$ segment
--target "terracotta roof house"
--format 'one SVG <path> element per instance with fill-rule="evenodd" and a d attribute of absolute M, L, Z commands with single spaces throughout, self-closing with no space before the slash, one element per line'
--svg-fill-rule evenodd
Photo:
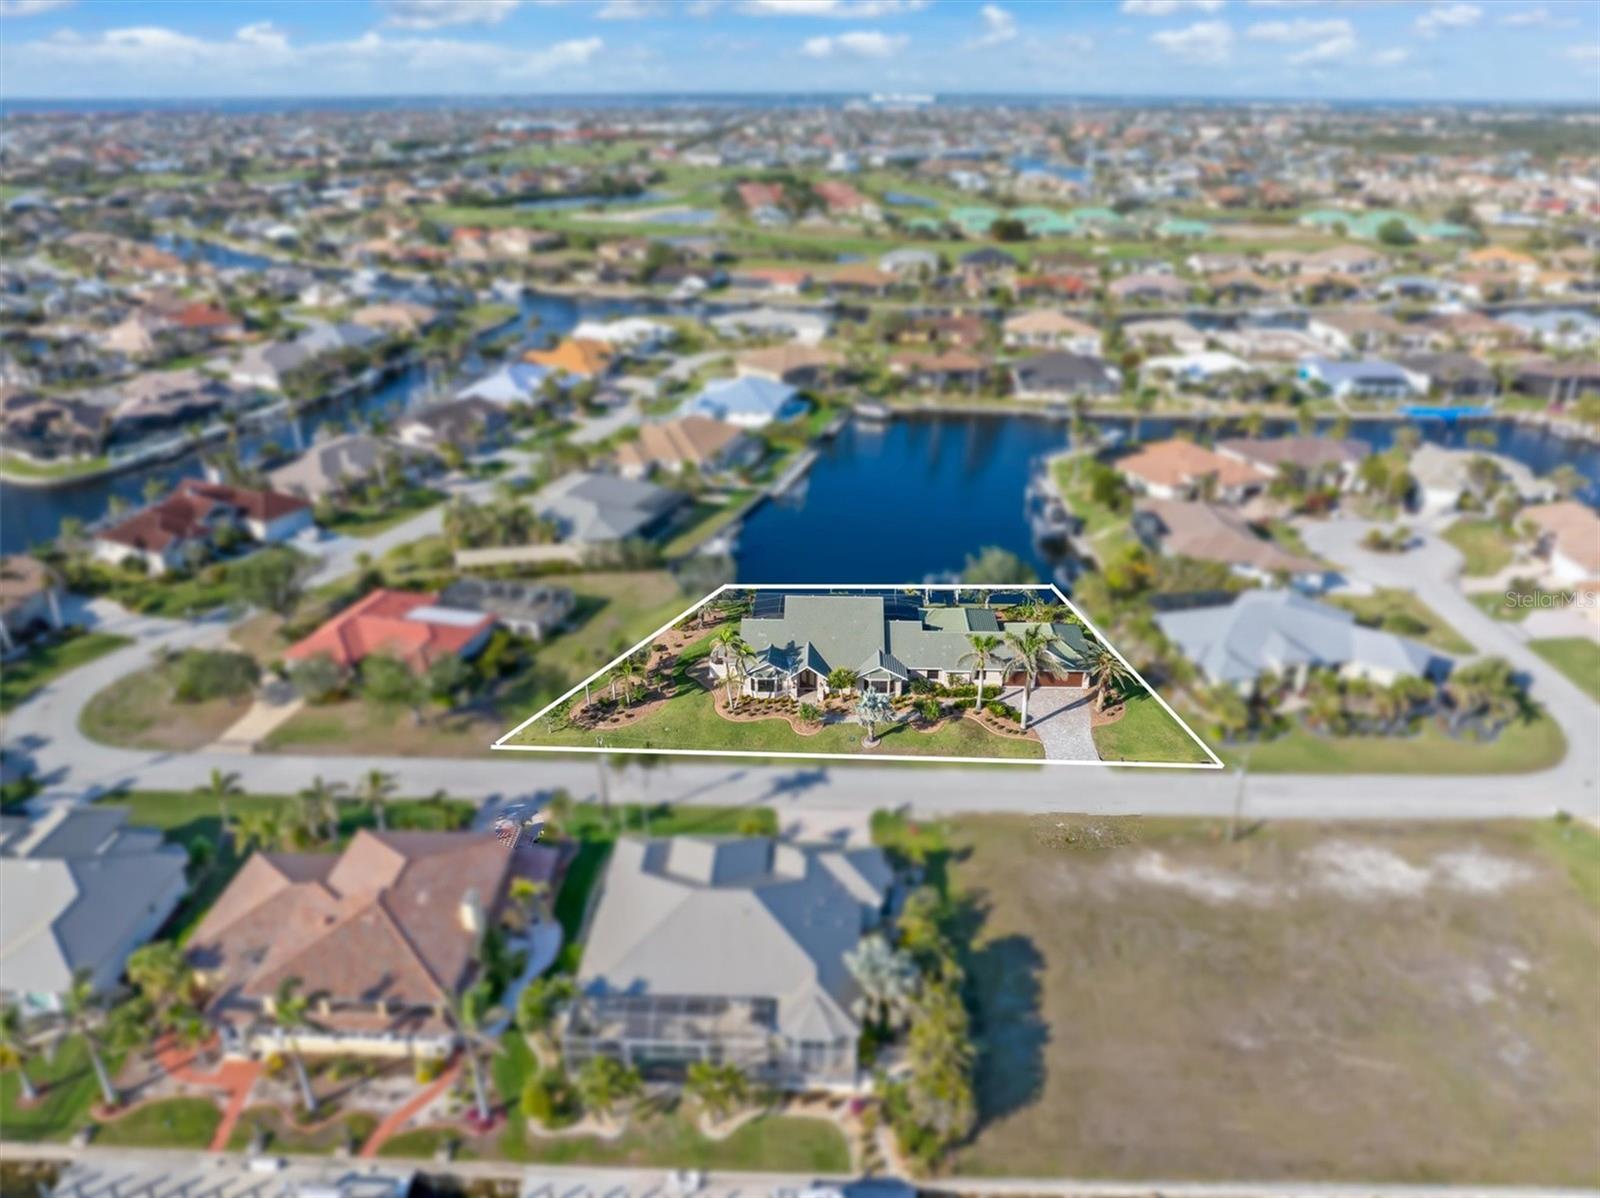
<path fill-rule="evenodd" d="M 760 442 L 730 423 L 701 416 L 689 416 L 680 419 L 640 426 L 638 439 L 620 444 L 615 454 L 619 472 L 624 478 L 643 478 L 656 469 L 679 471 L 692 466 L 704 473 L 713 473 L 751 463 L 761 455 Z"/>
<path fill-rule="evenodd" d="M 952 349 L 941 352 L 923 352 L 905 351 L 894 354 L 888 360 L 889 371 L 914 386 L 941 390 L 951 386 L 966 387 L 976 389 L 981 383 L 988 364 L 982 357 L 962 350 Z"/>
<path fill-rule="evenodd" d="M 1005 320 L 1002 327 L 1004 344 L 1009 347 L 1027 347 L 1062 350 L 1084 356 L 1098 356 L 1102 342 L 1100 330 L 1093 325 L 1062 312 L 1046 309 L 1039 309 L 1020 313 Z"/>
<path fill-rule="evenodd" d="M 192 546 L 208 547 L 223 527 L 234 527 L 262 543 L 280 542 L 310 526 L 313 517 L 309 503 L 292 494 L 186 479 L 165 499 L 95 533 L 95 557 L 118 564 L 137 559 L 154 575 L 183 566 Z"/>
<path fill-rule="evenodd" d="M 861 1027 L 854 1010 L 859 991 L 845 960 L 864 935 L 878 927 L 894 902 L 895 876 L 881 849 L 791 844 L 771 839 L 682 836 L 666 839 L 621 838 L 612 853 L 588 930 L 578 981 L 580 995 L 559 1022 L 562 1057 L 574 1070 L 596 1055 L 607 1055 L 659 1072 L 678 1073 L 695 1061 L 730 1062 L 764 1085 L 851 1090 L 861 1081 L 857 1056 Z"/>
<path fill-rule="evenodd" d="M 1114 279 L 1107 287 L 1108 294 L 1121 301 L 1143 302 L 1181 302 L 1187 299 L 1189 292 L 1188 284 L 1169 275 L 1137 273 Z"/>
<path fill-rule="evenodd" d="M 845 367 L 845 357 L 839 351 L 813 346 L 791 343 L 740 352 L 735 359 L 736 370 L 739 376 L 754 376 L 796 387 L 816 386 L 827 376 Z"/>
<path fill-rule="evenodd" d="M 1148 444 L 1127 457 L 1118 460 L 1112 464 L 1139 492 L 1160 499 L 1189 499 L 1211 487 L 1215 498 L 1236 501 L 1265 486 L 1267 480 L 1259 471 L 1243 462 L 1220 454 L 1188 441 L 1175 439 Z"/>
<path fill-rule="evenodd" d="M 554 349 L 529 351 L 524 356 L 524 360 L 530 363 L 584 378 L 597 378 L 609 371 L 612 361 L 612 348 L 604 342 L 565 338 Z"/>
<path fill-rule="evenodd" d="M 1265 584 L 1287 575 L 1292 585 L 1303 591 L 1323 591 L 1334 573 L 1320 562 L 1284 551 L 1269 539 L 1259 536 L 1233 508 L 1203 501 L 1146 499 L 1137 502 L 1131 524 L 1136 534 L 1152 551 L 1227 565 L 1234 574 Z"/>
<path fill-rule="evenodd" d="M 900 276 L 867 263 L 852 263 L 838 267 L 826 277 L 825 283 L 829 293 L 883 295 L 900 282 Z"/>
<path fill-rule="evenodd" d="M 1575 586 L 1600 579 L 1600 515 L 1587 505 L 1576 501 L 1565 501 L 1531 506 L 1522 510 L 1521 517 L 1535 525 L 1539 534 L 1539 552 L 1548 560 L 1553 578 L 1563 586 Z"/>
<path fill-rule="evenodd" d="M 547 882 L 554 873 L 557 851 L 534 843 L 511 852 L 497 838 L 456 832 L 377 832 L 362 829 L 341 853 L 253 853 L 187 940 L 188 961 L 208 995 L 206 1013 L 220 1024 L 224 1049 L 233 1054 L 283 1051 L 438 1057 L 447 1056 L 456 1041 L 448 1017 L 449 1006 L 478 979 L 477 950 L 488 928 L 500 924 L 510 938 L 508 889 L 514 876 Z M 297 978 L 301 994 L 313 997 L 308 1027 L 284 1037 L 270 1017 L 278 987 Z"/>
<path fill-rule="evenodd" d="M 1342 487 L 1353 481 L 1357 467 L 1370 451 L 1365 442 L 1313 436 L 1293 436 L 1277 438 L 1235 438 L 1219 440 L 1214 447 L 1218 453 L 1253 466 L 1270 479 L 1286 468 L 1305 478 L 1337 480 Z"/>
<path fill-rule="evenodd" d="M 438 595 L 378 588 L 337 614 L 286 651 L 283 657 L 294 662 L 325 654 L 338 666 L 351 670 L 372 654 L 387 654 L 420 671 L 442 656 L 469 658 L 482 648 L 497 621 L 493 615 L 441 606 Z"/>
<path fill-rule="evenodd" d="M 53 571 L 38 559 L 21 555 L 0 555 L 0 652 L 8 653 L 19 643 L 39 630 L 60 629 L 63 625 L 59 601 L 60 583 Z"/>

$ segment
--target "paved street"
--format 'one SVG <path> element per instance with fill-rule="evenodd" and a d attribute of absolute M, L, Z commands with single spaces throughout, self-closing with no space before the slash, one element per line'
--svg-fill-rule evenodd
<path fill-rule="evenodd" d="M 141 636 L 138 644 L 82 667 L 47 687 L 12 713 L 6 724 L 6 749 L 33 761 L 49 792 L 65 797 L 90 796 L 122 787 L 188 790 L 215 768 L 243 771 L 247 788 L 260 793 L 293 793 L 318 776 L 353 783 L 372 767 L 394 772 L 405 795 L 426 795 L 438 789 L 475 801 L 536 798 L 561 788 L 582 799 L 597 795 L 601 761 L 615 801 L 682 801 L 723 805 L 771 804 L 784 813 L 840 811 L 904 804 L 923 813 L 1059 811 L 1227 816 L 1241 788 L 1233 772 L 1052 765 L 1004 765 L 939 768 L 869 764 L 673 759 L 642 769 L 635 758 L 485 751 L 480 758 L 446 759 L 151 752 L 111 748 L 88 740 L 78 729 L 78 713 L 91 696 L 167 649 L 179 649 L 224 635 L 220 623 L 187 624 L 122 617 L 118 631 Z M 1456 592 L 1449 579 L 1460 564 L 1453 548 L 1430 538 L 1422 549 L 1397 558 L 1368 554 L 1358 544 L 1366 525 L 1351 520 L 1308 525 L 1306 537 L 1313 550 L 1337 561 L 1352 562 L 1379 585 L 1412 585 L 1435 610 L 1484 651 L 1504 656 L 1529 676 L 1533 696 L 1545 704 L 1568 738 L 1569 754 L 1558 766 L 1537 774 L 1497 776 L 1378 776 L 1250 775 L 1244 790 L 1244 811 L 1254 817 L 1352 819 L 1486 818 L 1547 815 L 1561 809 L 1600 818 L 1596 784 L 1600 709 L 1572 683 Z"/>

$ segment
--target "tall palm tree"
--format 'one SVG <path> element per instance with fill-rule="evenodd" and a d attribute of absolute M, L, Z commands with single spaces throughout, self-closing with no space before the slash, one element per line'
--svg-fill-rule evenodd
<path fill-rule="evenodd" d="M 230 814 L 228 799 L 240 796 L 245 793 L 238 772 L 229 771 L 213 768 L 206 783 L 196 789 L 196 795 L 214 801 L 218 807 L 222 837 L 226 838 L 230 837 Z"/>
<path fill-rule="evenodd" d="M 843 960 L 860 991 L 853 1008 L 858 1019 L 892 1028 L 902 1026 L 915 998 L 919 977 L 915 963 L 909 953 L 891 946 L 881 934 L 874 933 L 861 939 L 857 946 L 845 954 Z"/>
<path fill-rule="evenodd" d="M 697 1061 L 688 1066 L 684 1088 L 686 1095 L 703 1106 L 713 1119 L 719 1121 L 726 1118 L 750 1100 L 749 1080 L 738 1065 L 732 1063 L 716 1064 L 706 1061 Z"/>
<path fill-rule="evenodd" d="M 457 999 L 452 999 L 446 1003 L 446 1010 L 460 1040 L 472 1081 L 477 1118 L 480 1124 L 488 1124 L 491 1114 L 480 1052 L 486 1047 L 493 1049 L 493 1041 L 484 1033 L 484 1024 L 489 1005 L 478 988 L 470 988 Z"/>
<path fill-rule="evenodd" d="M 731 706 L 733 700 L 732 685 L 735 669 L 743 672 L 742 660 L 750 653 L 749 647 L 743 639 L 736 624 L 730 623 L 718 629 L 711 639 L 711 653 L 714 659 L 721 662 L 725 669 L 724 681 L 727 687 L 727 700 Z"/>
<path fill-rule="evenodd" d="M 285 827 L 278 812 L 268 809 L 247 812 L 239 818 L 236 834 L 236 850 L 241 856 L 253 849 L 266 850 L 281 843 L 284 839 Z"/>
<path fill-rule="evenodd" d="M 997 653 L 1003 643 L 1001 636 L 994 634 L 974 633 L 968 635 L 970 650 L 959 659 L 959 665 L 972 664 L 977 685 L 977 707 L 981 710 L 983 703 L 983 674 L 998 660 Z"/>
<path fill-rule="evenodd" d="M 1109 693 L 1113 690 L 1120 690 L 1133 679 L 1133 673 L 1125 663 L 1104 644 L 1096 644 L 1090 648 L 1088 659 L 1088 671 L 1091 683 L 1096 693 L 1095 710 L 1103 711 Z"/>
<path fill-rule="evenodd" d="M 301 978 L 291 977 L 281 981 L 274 997 L 271 1016 L 285 1044 L 285 1051 L 294 1067 L 304 1106 L 309 1114 L 316 1114 L 317 1103 L 300 1051 L 288 1044 L 295 1033 L 312 1027 L 309 1017 L 310 998 L 300 992 Z"/>
<path fill-rule="evenodd" d="M 642 1079 L 636 1070 L 606 1056 L 595 1056 L 585 1063 L 577 1076 L 577 1087 L 584 1106 L 597 1113 L 608 1117 L 618 1104 L 637 1095 L 642 1089 Z"/>
<path fill-rule="evenodd" d="M 385 804 L 397 788 L 397 782 L 393 774 L 375 768 L 368 771 L 362 779 L 359 792 L 361 798 L 373 811 L 379 830 L 386 830 Z"/>
<path fill-rule="evenodd" d="M 1003 635 L 1015 665 L 1024 673 L 1023 699 L 1020 718 L 1022 731 L 1026 731 L 1028 727 L 1028 706 L 1030 697 L 1046 659 L 1046 655 L 1054 644 L 1059 644 L 1059 639 L 1042 625 L 1035 624 L 1026 626 L 1020 634 L 1008 632 Z"/>
<path fill-rule="evenodd" d="M 64 1026 L 68 1032 L 77 1033 L 83 1040 L 106 1107 L 119 1106 L 120 1096 L 112 1083 L 101 1054 L 97 1028 L 94 1023 L 98 1002 L 93 986 L 91 972 L 81 966 L 74 974 L 71 983 L 62 997 L 62 1013 Z"/>
<path fill-rule="evenodd" d="M 339 803 L 345 788 L 342 783 L 326 781 L 319 775 L 313 778 L 312 784 L 298 792 L 296 797 L 298 818 L 301 825 L 314 840 L 331 840 L 337 835 L 339 823 Z"/>
<path fill-rule="evenodd" d="M 26 1039 L 20 1010 L 15 1006 L 9 1004 L 0 1009 L 0 1069 L 17 1069 L 23 1099 L 30 1104 L 38 1100 L 39 1095 L 27 1071 L 28 1058 L 32 1055 L 32 1049 Z"/>

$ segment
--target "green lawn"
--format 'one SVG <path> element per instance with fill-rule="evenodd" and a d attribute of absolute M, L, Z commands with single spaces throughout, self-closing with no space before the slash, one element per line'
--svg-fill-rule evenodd
<path fill-rule="evenodd" d="M 199 1097 L 176 1097 L 139 1106 L 122 1117 L 100 1124 L 92 1142 L 98 1146 L 186 1149 L 203 1149 L 208 1147 L 221 1121 L 221 1111 L 212 1099 Z"/>
<path fill-rule="evenodd" d="M 91 697 L 79 714 L 79 728 L 90 738 L 109 745 L 185 752 L 196 751 L 213 742 L 252 707 L 252 694 L 223 697 L 190 703 L 177 701 L 168 665 L 152 665 L 113 682 Z"/>
<path fill-rule="evenodd" d="M 1528 643 L 1529 647 L 1548 661 L 1600 703 L 1600 645 L 1585 637 L 1538 639 Z"/>
<path fill-rule="evenodd" d="M 1511 724 L 1491 743 L 1451 738 L 1430 720 L 1415 737 L 1329 737 L 1313 734 L 1297 722 L 1284 735 L 1249 748 L 1249 771 L 1263 773 L 1386 774 L 1508 774 L 1533 772 L 1554 766 L 1566 753 L 1566 743 L 1559 727 L 1543 713 L 1531 721 Z M 1247 754 L 1242 746 L 1233 746 L 1221 754 L 1229 765 L 1238 765 Z"/>
<path fill-rule="evenodd" d="M 71 1036 L 64 1039 L 54 1048 L 28 1061 L 29 1076 L 41 1096 L 38 1103 L 25 1106 L 20 1103 L 21 1085 L 16 1069 L 0 1072 L 0 1139 L 29 1142 L 66 1139 L 81 1125 L 87 1122 L 90 1107 L 99 1100 L 99 1089 L 83 1042 L 80 1036 Z M 105 1063 L 114 1071 L 118 1061 L 112 1056 Z"/>
<path fill-rule="evenodd" d="M 5 666 L 0 672 L 0 713 L 11 710 L 47 684 L 75 668 L 133 643 L 129 638 L 107 633 L 80 630 L 68 631 L 59 638 L 34 648 L 23 657 Z"/>
<path fill-rule="evenodd" d="M 339 505 L 335 516 L 323 526 L 327 531 L 350 537 L 370 537 L 386 531 L 443 501 L 447 496 L 442 492 L 428 487 L 410 487 L 398 495 L 386 498 L 381 503 L 365 504 L 343 503 Z"/>
<path fill-rule="evenodd" d="M 431 1160 L 442 1143 L 452 1142 L 460 1146 L 464 1138 L 462 1133 L 454 1130 L 435 1128 L 422 1128 L 397 1135 L 385 1142 L 378 1150 L 379 1157 Z M 476 1154 L 459 1146 L 452 1159 L 463 1160 L 476 1159 Z"/>
<path fill-rule="evenodd" d="M 109 459 L 103 456 L 90 458 L 77 458 L 62 462 L 40 463 L 14 454 L 2 454 L 0 458 L 0 475 L 29 480 L 63 480 L 97 472 L 106 469 L 110 464 Z"/>
<path fill-rule="evenodd" d="M 1330 596 L 1329 601 L 1355 615 L 1359 623 L 1413 639 L 1450 654 L 1470 655 L 1475 647 L 1412 592 L 1398 589 L 1381 589 L 1368 596 L 1338 595 Z"/>
<path fill-rule="evenodd" d="M 743 508 L 754 492 L 742 490 L 731 493 L 726 502 L 717 504 L 697 503 L 682 525 L 682 530 L 662 547 L 662 555 L 670 560 L 688 554 L 729 524 Z"/>
<path fill-rule="evenodd" d="M 724 1140 L 710 1140 L 699 1133 L 686 1113 L 676 1113 L 640 1118 L 615 1141 L 586 1137 L 541 1138 L 532 1134 L 517 1135 L 518 1128 L 509 1128 L 501 1140 L 504 1153 L 513 1159 L 551 1164 L 612 1165 L 841 1174 L 850 1170 L 850 1156 L 844 1136 L 834 1124 L 822 1120 L 776 1115 L 763 1116 L 748 1122 Z"/>
<path fill-rule="evenodd" d="M 370 1113 L 362 1111 L 347 1113 L 332 1123 L 309 1130 L 300 1129 L 287 1120 L 278 1108 L 269 1106 L 246 1109 L 230 1136 L 227 1147 L 232 1152 L 246 1151 L 258 1125 L 265 1133 L 267 1148 L 270 1152 L 308 1155 L 331 1154 L 349 1143 L 359 1146 L 368 1140 L 379 1123 L 377 1117 Z"/>
<path fill-rule="evenodd" d="M 574 591 L 577 604 L 566 631 L 548 641 L 539 652 L 540 663 L 565 673 L 568 686 L 605 665 L 684 611 L 702 596 L 685 597 L 666 570 L 624 573 L 572 575 L 559 580 Z M 532 707 L 519 719 L 533 713 Z"/>
<path fill-rule="evenodd" d="M 1115 722 L 1093 728 L 1093 739 L 1102 761 L 1130 761 L 1208 763 L 1210 759 L 1178 723 L 1154 698 L 1141 696 L 1128 700 L 1123 718 Z"/>
<path fill-rule="evenodd" d="M 1462 569 L 1465 575 L 1478 577 L 1496 574 L 1511 564 L 1515 554 L 1515 543 L 1500 527 L 1491 521 L 1465 518 L 1456 521 L 1443 534 L 1443 538 L 1462 552 L 1464 560 Z"/>

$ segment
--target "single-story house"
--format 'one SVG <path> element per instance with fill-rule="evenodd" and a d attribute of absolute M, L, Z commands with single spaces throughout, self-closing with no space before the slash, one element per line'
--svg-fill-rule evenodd
<path fill-rule="evenodd" d="M 1049 309 L 1036 309 L 1014 315 L 1005 320 L 1002 326 L 1003 343 L 1009 347 L 1026 347 L 1066 351 L 1075 355 L 1092 357 L 1100 354 L 1102 339 L 1100 330 L 1091 324 L 1062 312 Z"/>
<path fill-rule="evenodd" d="M 1188 385 L 1202 385 L 1233 376 L 1244 376 L 1253 370 L 1249 363 L 1229 352 L 1212 350 L 1185 354 L 1159 355 L 1148 358 L 1140 366 L 1140 375 L 1164 376 Z"/>
<path fill-rule="evenodd" d="M 1229 603 L 1161 612 L 1154 617 L 1162 632 L 1214 685 L 1228 685 L 1248 693 L 1265 673 L 1288 679 L 1299 690 L 1311 669 L 1336 669 L 1341 675 L 1389 685 L 1403 676 L 1442 680 L 1451 670 L 1452 660 L 1422 643 L 1358 624 L 1352 613 L 1290 590 L 1255 589 L 1243 592 Z"/>
<path fill-rule="evenodd" d="M 588 930 L 577 980 L 578 998 L 561 1017 L 558 1033 L 564 1062 L 574 1070 L 596 1055 L 610 1056 L 651 1076 L 681 1076 L 689 1064 L 702 1061 L 734 1064 L 759 1083 L 791 1089 L 854 1089 L 861 1081 L 857 1053 L 862 1028 L 855 1010 L 860 992 L 845 959 L 889 914 L 895 894 L 894 874 L 881 848 L 790 844 L 768 838 L 723 839 L 693 836 L 649 839 L 620 838 L 612 852 Z"/>
<path fill-rule="evenodd" d="M 443 606 L 439 595 L 378 588 L 333 616 L 323 625 L 285 651 L 284 657 L 293 663 L 326 654 L 339 667 L 353 670 L 367 657 L 377 653 L 394 656 L 420 672 L 443 655 L 470 658 L 483 648 L 498 620 L 491 614 Z"/>
<path fill-rule="evenodd" d="M 682 416 L 696 415 L 726 422 L 747 429 L 758 429 L 775 422 L 784 422 L 804 415 L 809 405 L 794 387 L 757 376 L 748 376 L 709 383 L 679 409 Z"/>
<path fill-rule="evenodd" d="M 753 696 L 822 699 L 829 693 L 827 674 L 841 667 L 857 674 L 856 688 L 899 696 L 918 678 L 954 687 L 979 681 L 968 638 L 975 633 L 1021 632 L 1027 625 L 1015 622 L 1002 625 L 992 610 L 967 606 L 923 607 L 869 595 L 782 594 L 780 614 L 744 617 L 739 630 L 752 658 L 744 664 L 743 692 Z M 1055 623 L 1048 626 L 1055 639 L 1040 684 L 1073 687 L 1086 686 L 1087 640 L 1077 624 Z M 1022 675 L 1010 667 L 1010 652 L 1003 648 L 981 675 L 985 686 L 1021 685 Z M 712 661 L 713 672 L 723 677 L 730 663 L 719 657 Z"/>
<path fill-rule="evenodd" d="M 503 626 L 535 640 L 542 640 L 561 627 L 575 609 L 576 599 L 571 589 L 535 581 L 508 579 L 487 579 L 468 575 L 448 584 L 439 594 L 437 603 L 440 607 L 476 612 L 494 617 Z"/>
<path fill-rule="evenodd" d="M 1130 455 L 1116 460 L 1113 465 L 1137 492 L 1159 499 L 1189 499 L 1208 493 L 1210 498 L 1237 502 L 1265 488 L 1268 480 L 1259 470 L 1235 458 L 1228 457 L 1189 441 L 1172 439 L 1145 445 Z"/>
<path fill-rule="evenodd" d="M 363 433 L 350 433 L 314 444 L 297 460 L 269 472 L 268 479 L 274 489 L 313 500 L 342 493 L 349 487 L 392 468 L 413 479 L 438 462 L 432 454 L 413 446 Z"/>
<path fill-rule="evenodd" d="M 754 377 L 799 388 L 816 386 L 845 366 L 845 357 L 839 351 L 795 343 L 754 349 L 739 353 L 734 360 L 739 377 Z"/>
<path fill-rule="evenodd" d="M 114 989 L 128 956 L 160 929 L 187 891 L 187 854 L 181 846 L 167 843 L 160 830 L 126 827 L 127 811 L 116 807 L 54 805 L 36 820 L 21 816 L 0 816 L 0 992 L 26 1014 L 57 1013 L 79 970 L 86 970 L 95 992 Z"/>
<path fill-rule="evenodd" d="M 743 336 L 788 338 L 804 345 L 818 345 L 826 338 L 832 324 L 827 315 L 813 311 L 788 310 L 772 308 L 757 308 L 711 317 L 708 323 L 719 336 L 734 338 Z"/>
<path fill-rule="evenodd" d="M 675 329 L 670 325 L 643 317 L 633 316 L 607 321 L 584 320 L 571 332 L 573 340 L 601 342 L 617 350 L 653 351 L 675 336 Z"/>
<path fill-rule="evenodd" d="M 552 349 L 529 351 L 523 355 L 526 362 L 543 367 L 551 371 L 583 379 L 599 379 L 609 372 L 614 362 L 614 351 L 610 345 L 602 341 L 584 340 L 569 337 L 563 339 Z"/>
<path fill-rule="evenodd" d="M 38 559 L 21 555 L 0 555 L 0 653 L 7 653 L 39 631 L 60 630 L 64 623 L 60 606 L 61 584 L 54 572 Z"/>
<path fill-rule="evenodd" d="M 1539 554 L 1548 561 L 1553 580 L 1563 586 L 1579 586 L 1600 580 L 1600 515 L 1584 503 L 1567 500 L 1527 507 L 1520 513 L 1521 518 L 1533 524 L 1537 531 Z"/>
<path fill-rule="evenodd" d="M 553 521 L 562 532 L 563 539 L 580 544 L 600 544 L 650 536 L 662 529 L 687 499 L 686 494 L 647 482 L 591 472 L 575 471 L 552 481 L 531 498 L 532 505 L 539 517 Z"/>
<path fill-rule="evenodd" d="M 1554 485 L 1534 475 L 1528 467 L 1507 456 L 1480 449 L 1453 449 L 1430 443 L 1422 443 L 1408 458 L 1407 467 L 1418 487 L 1417 503 L 1423 513 L 1447 512 L 1455 509 L 1465 492 L 1480 490 L 1480 479 L 1473 465 L 1475 461 L 1487 461 L 1493 465 L 1495 478 L 1509 486 L 1523 500 L 1528 502 L 1550 500 L 1554 494 Z"/>
<path fill-rule="evenodd" d="M 1121 372 L 1109 365 L 1102 358 L 1061 351 L 1050 351 L 1016 362 L 1011 369 L 1013 394 L 1018 398 L 1037 401 L 1062 401 L 1077 396 L 1112 396 L 1121 392 Z"/>
<path fill-rule="evenodd" d="M 518 877 L 549 883 L 558 853 L 547 846 L 529 845 L 510 853 L 496 838 L 460 832 L 378 832 L 363 829 L 341 853 L 252 853 L 187 941 L 187 959 L 209 997 L 205 1013 L 220 1027 L 223 1049 L 231 1055 L 302 1053 L 441 1059 L 451 1054 L 457 1039 L 447 1009 L 481 977 L 478 948 L 489 927 L 503 926 L 511 946 L 519 946 L 519 922 L 508 920 L 510 883 Z M 272 1004 L 279 987 L 292 978 L 313 1002 L 310 1025 L 287 1033 L 272 1019 Z"/>
<path fill-rule="evenodd" d="M 1207 337 L 1187 321 L 1174 318 L 1159 318 L 1126 322 L 1122 327 L 1124 339 L 1130 344 L 1146 351 L 1170 348 L 1173 353 L 1184 354 L 1203 352 L 1207 346 Z"/>
<path fill-rule="evenodd" d="M 915 388 L 939 390 L 956 387 L 974 390 L 982 384 L 987 368 L 987 360 L 976 354 L 958 348 L 932 352 L 904 351 L 891 355 L 887 363 L 890 373 Z"/>
<path fill-rule="evenodd" d="M 401 443 L 425 449 L 435 449 L 452 444 L 467 452 L 476 452 L 494 443 L 508 426 L 509 420 L 504 408 L 485 398 L 471 397 L 452 400 L 424 408 L 406 417 L 396 431 Z"/>
<path fill-rule="evenodd" d="M 261 490 L 185 478 L 168 497 L 94 534 L 95 557 L 115 564 L 138 560 L 152 575 L 183 567 L 191 547 L 208 548 L 224 527 L 235 528 L 263 545 L 289 539 L 312 524 L 311 505 L 296 495 L 271 489 Z"/>
<path fill-rule="evenodd" d="M 506 364 L 455 393 L 457 399 L 481 399 L 504 406 L 520 403 L 539 404 L 546 379 L 561 377 L 554 372 L 542 366 L 524 362 L 514 362 Z"/>
<path fill-rule="evenodd" d="M 626 479 L 644 478 L 657 469 L 675 472 L 692 467 L 707 475 L 751 465 L 763 454 L 762 442 L 734 425 L 702 416 L 689 416 L 680 419 L 640 426 L 637 438 L 619 445 L 614 455 L 619 473 Z"/>
<path fill-rule="evenodd" d="M 1303 382 L 1326 387 L 1331 395 L 1341 399 L 1357 397 L 1395 399 L 1410 398 L 1419 393 L 1412 376 L 1400 365 L 1377 359 L 1346 361 L 1309 356 L 1300 362 L 1296 376 Z"/>
<path fill-rule="evenodd" d="M 1154 552 L 1225 564 L 1236 575 L 1265 584 L 1283 576 L 1300 591 L 1317 592 L 1324 590 L 1334 578 L 1334 572 L 1318 561 L 1285 551 L 1270 539 L 1258 535 L 1236 510 L 1210 502 L 1181 500 L 1144 499 L 1137 502 L 1131 524 L 1137 537 Z"/>
<path fill-rule="evenodd" d="M 1365 443 L 1358 440 L 1311 436 L 1291 436 L 1272 438 L 1232 438 L 1219 440 L 1214 447 L 1219 454 L 1249 464 L 1270 479 L 1286 469 L 1308 482 L 1332 482 L 1342 490 L 1353 484 L 1357 468 L 1370 451 Z"/>
<path fill-rule="evenodd" d="M 1463 352 L 1443 352 L 1403 356 L 1397 359 L 1397 364 L 1410 375 L 1414 387 L 1423 394 L 1433 394 L 1452 399 L 1483 399 L 1493 397 L 1498 389 L 1494 373 L 1481 359 Z"/>

